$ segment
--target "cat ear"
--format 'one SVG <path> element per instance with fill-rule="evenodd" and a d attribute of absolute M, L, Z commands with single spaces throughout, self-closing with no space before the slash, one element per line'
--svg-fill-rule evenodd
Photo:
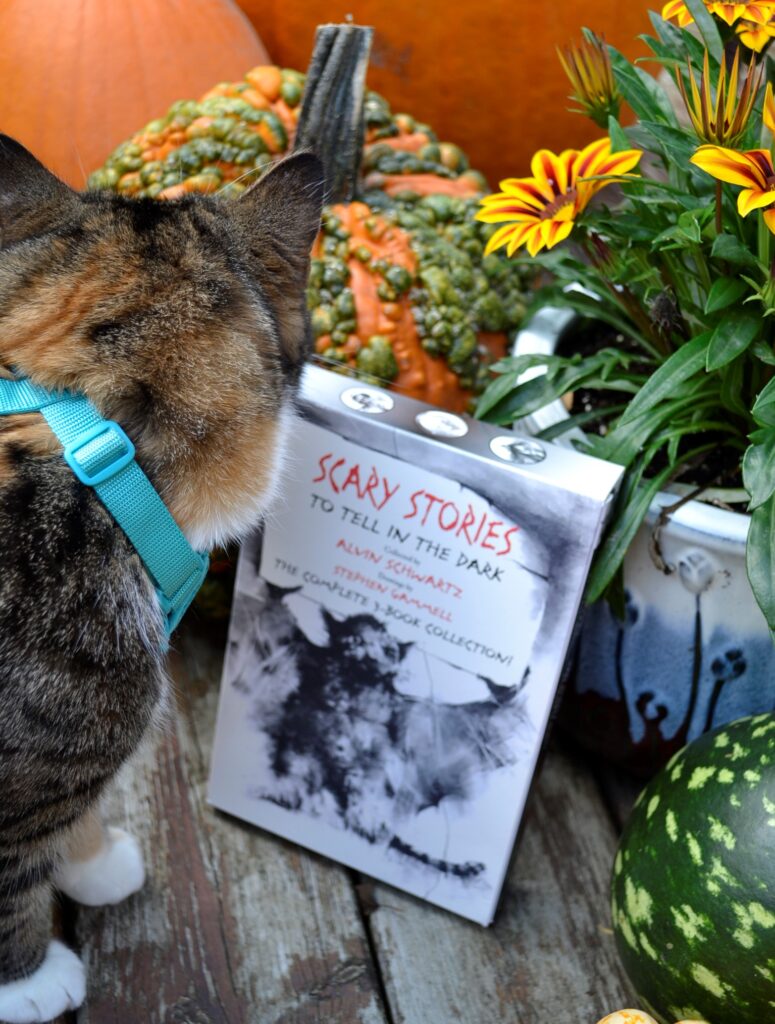
<path fill-rule="evenodd" d="M 0 248 L 48 230 L 75 209 L 80 201 L 78 194 L 49 171 L 22 145 L 6 135 L 0 134 Z"/>
<path fill-rule="evenodd" d="M 321 613 L 330 640 L 332 637 L 338 633 L 340 625 L 340 621 L 333 616 L 325 607 L 321 607 Z"/>
<path fill-rule="evenodd" d="M 266 593 L 271 600 L 276 602 L 280 602 L 287 596 L 297 593 L 302 590 L 302 585 L 288 588 L 283 588 L 264 579 Z"/>
<path fill-rule="evenodd" d="M 236 219 L 249 234 L 249 245 L 263 257 L 270 257 L 274 253 L 284 259 L 295 272 L 306 275 L 310 251 L 319 229 L 325 190 L 325 178 L 322 164 L 311 152 L 301 152 L 280 161 L 240 197 L 233 207 Z"/>

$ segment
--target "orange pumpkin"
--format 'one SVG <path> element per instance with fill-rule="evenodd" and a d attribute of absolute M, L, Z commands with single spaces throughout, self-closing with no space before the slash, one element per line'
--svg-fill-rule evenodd
<path fill-rule="evenodd" d="M 122 0 L 6 0 L 0 6 L 0 129 L 28 146 L 49 167 L 72 185 L 83 189 L 88 173 L 101 163 L 121 140 L 180 96 L 200 94 L 211 82 L 240 76 L 246 67 L 268 61 L 266 50 L 245 16 L 231 0 Z"/>
<path fill-rule="evenodd" d="M 596 30 L 631 57 L 646 51 L 632 40 L 650 28 L 647 11 L 660 9 L 663 0 L 491 0 L 486 5 L 458 0 L 350 0 L 345 8 L 358 23 L 375 26 L 375 36 L 367 84 L 387 98 L 395 110 L 407 110 L 432 125 L 439 135 L 463 145 L 473 162 L 493 183 L 507 176 L 527 174 L 531 155 L 542 146 L 557 151 L 590 143 L 600 132 L 586 118 L 569 112 L 569 85 L 554 55 L 556 48 L 578 37 L 583 25 Z M 274 59 L 283 66 L 302 67 L 310 50 L 316 25 L 332 17 L 330 0 L 304 0 L 303 4 L 280 0 L 237 0 L 265 41 Z"/>

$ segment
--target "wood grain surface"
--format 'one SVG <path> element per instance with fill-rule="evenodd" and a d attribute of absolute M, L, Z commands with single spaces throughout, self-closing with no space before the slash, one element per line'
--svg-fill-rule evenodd
<path fill-rule="evenodd" d="M 222 648 L 190 630 L 181 636 L 172 663 L 178 711 L 121 777 L 106 806 L 108 819 L 133 831 L 144 844 L 149 876 L 143 891 L 120 906 L 93 911 L 64 904 L 63 931 L 83 956 L 90 977 L 87 1006 L 57 1024 L 550 1024 L 593 1024 L 602 1016 L 633 1001 L 615 954 L 608 915 L 608 878 L 616 842 L 616 827 L 589 766 L 552 744 L 529 802 L 525 823 L 494 927 L 483 929 L 317 857 L 208 807 L 205 794 L 221 669 Z"/>
<path fill-rule="evenodd" d="M 378 1024 L 386 1020 L 376 988 L 363 924 L 348 872 L 215 812 L 204 801 L 220 671 L 220 654 L 189 636 L 183 655 L 172 662 L 179 704 L 176 721 L 124 775 L 107 810 L 109 818 L 124 823 L 143 840 L 150 872 L 144 891 L 117 908 L 79 912 L 77 934 L 90 979 L 89 1001 L 77 1017 L 79 1024 L 283 1024 L 351 1024 Z"/>

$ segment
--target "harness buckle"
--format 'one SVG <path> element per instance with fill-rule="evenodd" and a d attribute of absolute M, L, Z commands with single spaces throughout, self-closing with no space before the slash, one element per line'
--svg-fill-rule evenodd
<path fill-rule="evenodd" d="M 131 463 L 135 457 L 135 446 L 120 426 L 113 421 L 103 421 L 79 435 L 64 448 L 64 459 L 79 480 L 87 486 L 94 487 L 109 480 Z"/>

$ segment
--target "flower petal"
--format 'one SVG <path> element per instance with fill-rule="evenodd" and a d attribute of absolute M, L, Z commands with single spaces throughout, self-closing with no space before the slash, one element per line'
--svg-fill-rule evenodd
<path fill-rule="evenodd" d="M 764 124 L 768 128 L 770 132 L 775 133 L 775 98 L 773 91 L 772 84 L 768 82 L 764 100 L 763 113 Z"/>
<path fill-rule="evenodd" d="M 533 233 L 526 239 L 528 251 L 531 256 L 535 256 L 545 245 L 542 234 L 541 224 L 539 223 L 532 228 Z"/>
<path fill-rule="evenodd" d="M 611 154 L 597 161 L 595 166 L 587 172 L 587 176 L 598 175 L 609 175 L 616 176 L 625 174 L 633 169 L 639 162 L 643 154 L 638 150 L 627 150 Z"/>
<path fill-rule="evenodd" d="M 507 249 L 507 255 L 512 256 L 517 249 L 527 242 L 529 251 L 532 256 L 539 250 L 532 251 L 530 247 L 533 240 L 538 238 L 540 242 L 540 223 L 525 225 L 520 225 L 519 230 L 515 232 L 508 244 Z"/>
<path fill-rule="evenodd" d="M 611 143 L 610 138 L 606 136 L 590 144 L 580 151 L 574 164 L 573 172 L 575 176 L 581 177 L 597 173 L 594 169 L 602 159 L 610 155 L 610 151 Z"/>
<path fill-rule="evenodd" d="M 683 27 L 693 22 L 693 18 L 686 6 L 684 0 L 669 0 L 664 6 L 661 13 L 662 18 L 666 21 L 677 17 L 679 26 Z"/>
<path fill-rule="evenodd" d="M 738 196 L 737 204 L 739 213 L 741 217 L 746 217 L 751 211 L 775 205 L 775 192 L 750 189 L 744 189 Z"/>
<path fill-rule="evenodd" d="M 552 248 L 568 237 L 574 226 L 574 221 L 571 219 L 564 221 L 556 219 L 550 221 L 544 222 L 542 237 L 547 248 Z"/>
<path fill-rule="evenodd" d="M 541 181 L 546 181 L 551 187 L 555 195 L 561 195 L 567 191 L 569 184 L 569 171 L 572 164 L 572 160 L 576 155 L 576 151 L 567 150 L 557 155 L 548 150 L 544 149 L 538 151 L 531 160 L 531 170 L 535 178 Z"/>
<path fill-rule="evenodd" d="M 737 3 L 731 3 L 719 2 L 717 3 L 707 3 L 706 5 L 711 13 L 715 14 L 730 26 L 735 22 L 740 15 L 739 9 L 745 5 Z"/>
<path fill-rule="evenodd" d="M 751 158 L 751 154 L 764 154 L 769 160 L 769 155 L 764 151 L 739 152 L 719 146 L 706 145 L 700 147 L 690 159 L 691 162 L 712 176 L 720 180 L 750 188 L 763 189 L 767 187 L 767 181 L 758 162 Z"/>
<path fill-rule="evenodd" d="M 553 192 L 533 178 L 520 179 L 512 179 L 502 194 L 512 200 L 516 199 L 538 210 L 542 209 L 555 198 Z"/>
<path fill-rule="evenodd" d="M 741 42 L 751 50 L 760 54 L 774 36 L 775 38 L 775 28 L 772 24 L 764 25 L 757 25 L 756 23 L 748 21 L 741 21 L 737 25 L 735 30 Z"/>
<path fill-rule="evenodd" d="M 497 229 L 489 239 L 485 247 L 484 256 L 488 255 L 505 245 L 516 230 L 516 225 L 512 224 L 507 224 Z"/>
<path fill-rule="evenodd" d="M 522 178 L 511 178 L 500 182 L 502 194 L 517 195 L 524 199 L 527 194 L 534 196 L 537 202 L 544 203 L 551 202 L 554 198 L 554 192 L 545 181 L 530 176 Z"/>
<path fill-rule="evenodd" d="M 704 0 L 706 6 L 711 14 L 715 14 L 731 27 L 738 19 L 745 18 L 757 24 L 766 24 L 772 12 L 773 4 L 766 0 L 744 0 L 744 2 L 731 3 L 727 2 L 713 2 L 713 0 Z"/>
<path fill-rule="evenodd" d="M 491 224 L 510 223 L 521 223 L 527 221 L 531 221 L 539 218 L 538 212 L 523 207 L 519 208 L 514 207 L 510 210 L 499 211 L 487 210 L 479 211 L 476 215 L 475 219 L 483 223 Z"/>
<path fill-rule="evenodd" d="M 775 235 L 775 209 L 770 208 L 763 212 L 763 218 L 769 230 Z"/>

